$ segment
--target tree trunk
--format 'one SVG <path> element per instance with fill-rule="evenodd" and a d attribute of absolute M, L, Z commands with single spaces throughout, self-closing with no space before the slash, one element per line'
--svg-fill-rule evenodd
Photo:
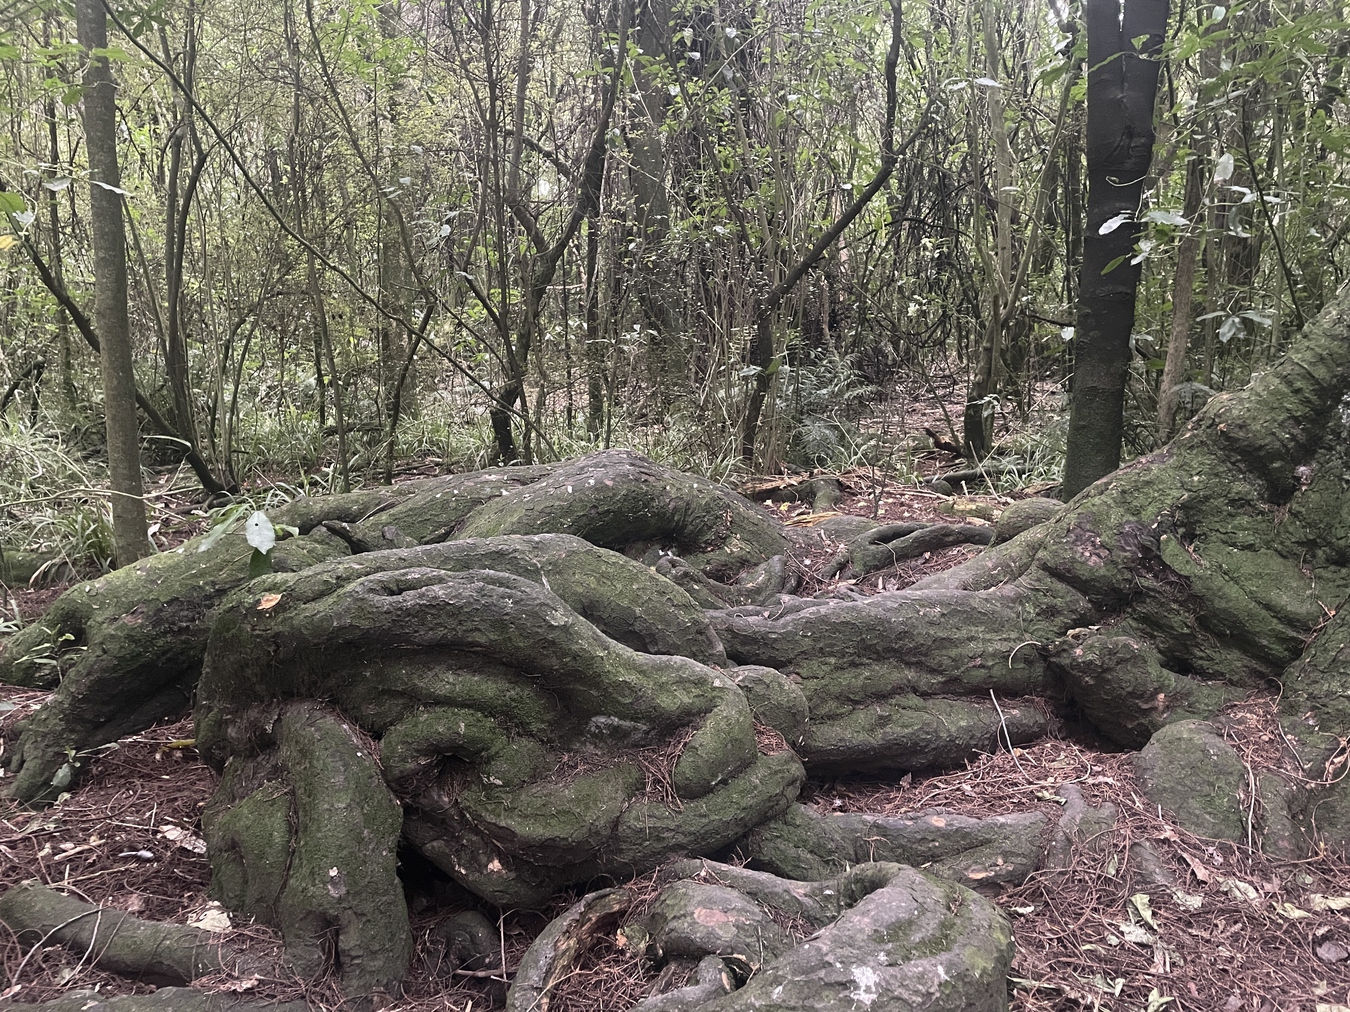
<path fill-rule="evenodd" d="M 587 435 L 593 442 L 600 437 L 605 418 L 605 356 L 603 352 L 601 332 L 598 263 L 599 241 L 599 216 L 592 215 L 588 220 L 584 272 L 584 349 L 583 358 L 587 380 Z"/>
<path fill-rule="evenodd" d="M 135 384 L 127 303 L 128 284 L 117 147 L 117 117 L 115 88 L 108 59 L 91 53 L 85 75 L 82 109 L 91 179 L 91 214 L 94 261 L 97 329 L 101 339 L 101 354 L 116 563 L 125 567 L 150 552 L 140 464 Z M 100 0 L 79 0 L 76 7 L 79 43 L 88 51 L 107 49 L 106 15 Z"/>
<path fill-rule="evenodd" d="M 664 74 L 669 73 L 669 42 L 672 32 L 670 4 L 664 0 L 648 0 L 638 7 L 634 35 L 645 59 L 634 64 L 634 80 L 650 119 L 629 127 L 625 134 L 630 163 L 629 174 L 638 242 L 633 265 L 638 300 L 646 321 L 647 373 L 655 402 L 663 412 L 687 393 L 688 352 L 681 316 L 681 276 L 672 259 L 669 198 L 666 181 L 668 157 L 663 131 L 671 99 Z"/>
<path fill-rule="evenodd" d="M 1067 500 L 1119 466 L 1122 446 L 1124 394 L 1130 359 L 1130 343 L 1140 265 L 1130 263 L 1137 234 L 1136 218 L 1154 143 L 1154 102 L 1159 69 L 1158 57 L 1167 25 L 1168 0 L 1126 0 L 1123 10 L 1115 0 L 1086 0 L 1085 13 L 1088 41 L 1088 107 L 1087 122 L 1088 205 L 1075 339 L 1075 365 L 1063 493 Z M 1122 220 L 1103 234 L 1102 227 L 1122 216 Z M 1133 40 L 1143 38 L 1137 51 Z"/>
<path fill-rule="evenodd" d="M 990 134 L 994 147 L 993 202 L 996 209 L 993 232 L 995 246 L 994 257 L 984 256 L 989 285 L 988 306 L 984 330 L 975 358 L 975 365 L 963 418 L 963 431 L 966 455 L 972 460 L 982 460 L 991 451 L 998 385 L 997 373 L 1008 310 L 1008 299 L 1013 283 L 1012 221 L 1013 213 L 1013 159 L 1005 121 L 1002 87 L 987 87 L 985 91 Z M 997 81 L 1001 76 L 996 17 L 992 0 L 985 0 L 982 12 L 987 78 Z"/>
<path fill-rule="evenodd" d="M 1204 223 L 1196 220 L 1200 214 L 1206 162 L 1202 152 L 1197 151 L 1188 167 L 1184 203 L 1184 215 L 1193 222 L 1178 246 L 1177 268 L 1172 300 L 1173 310 L 1166 359 L 1160 382 L 1157 426 L 1159 447 L 1169 441 L 1175 430 L 1175 417 L 1178 405 L 1178 388 L 1186 367 L 1194 294 L 1194 282 Z"/>
<path fill-rule="evenodd" d="M 77 409 L 78 397 L 74 381 L 69 314 L 63 309 L 58 309 L 57 318 L 59 381 L 62 401 L 66 409 L 72 413 Z M 54 185 L 48 192 L 48 216 L 50 231 L 50 252 L 53 273 L 58 282 L 64 287 L 64 272 L 59 209 L 59 191 Z M 48 153 L 50 166 L 49 175 L 54 181 L 60 171 L 61 159 L 55 96 L 49 94 L 44 100 L 44 115 L 47 127 Z M 51 24 L 48 20 L 44 25 L 44 42 L 49 45 Z"/>

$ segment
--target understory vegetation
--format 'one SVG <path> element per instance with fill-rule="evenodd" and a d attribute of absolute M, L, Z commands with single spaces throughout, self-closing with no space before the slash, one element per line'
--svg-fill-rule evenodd
<path fill-rule="evenodd" d="M 911 478 L 931 432 L 967 451 L 961 418 L 972 403 L 992 424 L 996 457 L 1020 458 L 1029 481 L 1055 481 L 1062 459 L 1084 215 L 1085 46 L 1078 7 L 981 0 L 861 5 L 819 0 L 694 4 L 676 0 L 574 4 L 457 0 L 447 3 L 228 2 L 109 5 L 107 55 L 117 82 L 117 134 L 130 280 L 127 295 L 137 389 L 156 414 L 142 417 L 142 462 L 163 475 L 192 447 L 219 488 L 334 488 L 389 480 L 413 464 L 443 471 L 564 458 L 618 444 L 706 476 L 865 465 Z M 1135 258 L 1143 261 L 1126 404 L 1126 456 L 1150 450 L 1207 399 L 1269 365 L 1345 279 L 1348 250 L 1344 12 L 1341 5 L 1248 0 L 1229 6 L 1178 7 L 1163 48 L 1154 160 L 1137 220 Z M 8 228 L 0 236 L 0 480 L 4 545 L 61 549 L 87 567 L 111 556 L 105 516 L 101 379 L 77 314 L 93 317 L 90 184 L 80 112 L 85 61 L 69 6 L 52 0 L 11 0 L 0 28 L 0 186 Z M 894 170 L 862 207 L 851 208 L 891 152 Z M 991 341 L 995 364 L 988 383 L 975 376 Z M 795 281 L 816 244 L 857 210 Z M 1169 347 L 1179 360 L 1159 404 Z"/>

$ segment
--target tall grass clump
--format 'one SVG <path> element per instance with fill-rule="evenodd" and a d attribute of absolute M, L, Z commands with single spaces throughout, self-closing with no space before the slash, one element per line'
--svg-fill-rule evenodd
<path fill-rule="evenodd" d="M 78 574 L 92 575 L 109 569 L 114 555 L 110 515 L 106 487 L 106 469 L 101 462 L 83 459 L 64 444 L 61 438 L 12 413 L 0 418 L 0 549 L 52 554 L 66 561 Z"/>

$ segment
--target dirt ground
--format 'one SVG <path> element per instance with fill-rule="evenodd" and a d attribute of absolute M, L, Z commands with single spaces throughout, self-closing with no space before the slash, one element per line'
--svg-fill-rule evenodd
<path fill-rule="evenodd" d="M 991 894 L 1012 920 L 1018 945 L 1009 992 L 1016 1012 L 1111 1010 L 1115 1012 L 1350 1012 L 1350 864 L 1326 851 L 1300 862 L 1274 861 L 1250 846 L 1200 839 L 1185 832 L 1135 790 L 1130 758 L 1064 727 L 1034 746 L 979 757 L 958 771 L 884 781 L 848 779 L 811 784 L 802 800 L 823 810 L 901 814 L 937 808 L 978 816 L 1038 809 L 1057 817 L 1056 787 L 1075 783 L 1090 805 L 1115 804 L 1120 814 L 1115 831 L 1078 854 L 1066 876 L 1033 875 L 1024 885 Z M 36 812 L 0 801 L 0 891 L 33 877 L 80 898 L 150 918 L 218 927 L 229 944 L 264 955 L 279 952 L 279 940 L 269 928 L 229 918 L 212 903 L 198 815 L 213 787 L 213 774 L 197 759 L 187 717 L 85 755 L 90 776 L 54 807 Z M 510 976 L 532 938 L 579 892 L 542 911 L 481 909 L 500 928 L 500 966 L 473 974 L 454 971 L 433 940 L 436 924 L 463 904 L 415 907 L 413 925 L 418 945 L 404 995 L 390 1008 L 412 1012 L 499 1008 Z M 82 989 L 110 995 L 152 990 L 149 986 L 99 971 L 83 956 L 52 946 L 24 950 L 10 937 L 0 937 L 0 998 L 28 1004 Z M 655 976 L 638 956 L 613 937 L 596 946 L 552 1002 L 551 1012 L 606 1012 L 626 1009 L 650 990 Z M 948 519 L 942 497 L 862 471 L 842 475 L 846 494 L 833 510 L 884 521 Z M 1281 749 L 1274 699 L 1260 695 L 1231 708 L 1219 725 L 1254 773 L 1274 768 L 1298 783 L 1297 773 Z M 282 976 L 210 979 L 198 983 L 271 1001 L 304 997 L 317 1009 L 341 1008 L 341 995 L 332 982 L 306 983 Z M 957 546 L 853 583 L 861 594 L 904 587 L 923 575 L 958 564 L 980 549 Z M 0 687 L 0 730 L 7 730 L 42 703 L 44 693 Z M 5 592 L 5 614 L 32 622 L 56 594 L 17 588 Z M 1128 854 L 1140 842 L 1155 850 L 1170 884 L 1146 881 Z M 808 503 L 769 504 L 791 524 L 817 521 Z M 992 514 L 1012 500 L 986 494 L 969 498 Z M 191 533 L 196 522 L 185 510 L 179 536 Z M 407 877 L 423 874 L 410 859 Z"/>

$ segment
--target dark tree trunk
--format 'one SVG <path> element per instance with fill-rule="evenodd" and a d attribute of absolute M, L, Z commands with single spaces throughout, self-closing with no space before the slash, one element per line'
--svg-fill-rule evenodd
<path fill-rule="evenodd" d="M 1130 263 L 1138 230 L 1134 223 L 1154 145 L 1154 101 L 1160 64 L 1157 60 L 1168 18 L 1168 0 L 1126 0 L 1123 10 L 1115 0 L 1090 0 L 1084 5 L 1088 39 L 1088 107 L 1087 130 L 1088 202 L 1075 341 L 1075 366 L 1063 490 L 1067 499 L 1119 466 L 1123 431 L 1123 402 L 1140 265 Z M 1121 215 L 1127 216 L 1122 224 L 1102 235 L 1102 226 Z M 1143 39 L 1136 50 L 1134 39 Z"/>
<path fill-rule="evenodd" d="M 150 552 L 140 467 L 136 396 L 127 308 L 128 288 L 116 135 L 116 94 L 107 57 L 91 56 L 83 77 L 85 90 L 82 105 L 91 180 L 90 198 L 94 260 L 97 329 L 100 335 L 106 431 L 112 496 L 111 505 L 117 566 L 125 566 Z M 105 11 L 99 0 L 81 0 L 76 6 L 78 34 L 81 45 L 90 51 L 108 48 Z"/>

